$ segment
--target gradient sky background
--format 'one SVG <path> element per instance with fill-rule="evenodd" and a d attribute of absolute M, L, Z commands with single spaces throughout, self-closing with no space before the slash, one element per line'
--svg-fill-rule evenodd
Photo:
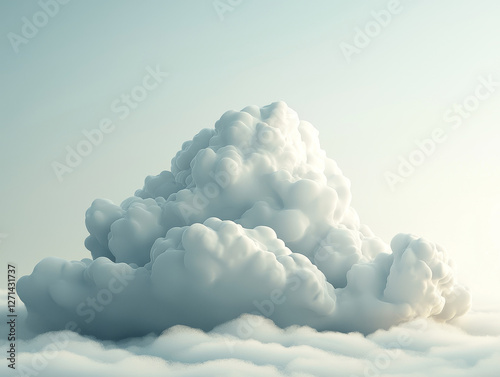
<path fill-rule="evenodd" d="M 474 93 L 478 76 L 500 78 L 500 49 L 498 45 L 500 4 L 494 1 L 401 1 L 402 11 L 360 54 L 347 63 L 339 47 L 340 42 L 352 43 L 356 27 L 363 27 L 372 17 L 369 12 L 386 8 L 388 1 L 244 1 L 220 20 L 211 1 L 72 1 L 64 6 L 37 35 L 15 53 L 6 35 L 10 32 L 20 34 L 23 17 L 31 18 L 40 8 L 35 1 L 1 1 L 0 6 L 2 42 L 0 46 L 1 87 L 0 186 L 0 232 L 6 235 L 0 246 L 3 263 L 12 262 L 18 264 L 18 277 L 30 273 L 37 262 L 47 255 L 77 260 L 91 255 L 82 244 L 87 235 L 83 214 L 95 198 L 108 198 L 118 203 L 142 187 L 145 176 L 170 168 L 170 160 L 184 141 L 192 138 L 201 128 L 211 127 L 224 111 L 283 100 L 320 131 L 322 146 L 352 181 L 353 204 L 363 221 L 387 242 L 398 232 L 411 232 L 445 245 L 456 263 L 459 280 L 470 287 L 477 306 L 498 305 L 500 250 L 497 236 L 500 225 L 500 131 L 500 86 L 458 130 L 453 130 L 441 117 L 453 104 Z M 74 146 L 83 139 L 82 130 L 96 128 L 103 117 L 114 119 L 117 128 L 60 183 L 50 166 L 53 161 L 64 161 L 66 145 Z M 437 126 L 445 129 L 449 138 L 404 182 L 391 191 L 384 178 L 385 171 L 396 171 L 399 155 L 407 156 L 415 147 L 413 140 L 427 138 Z M 142 81 L 148 66 L 158 66 L 171 75 L 124 121 L 110 110 L 110 103 Z M 0 274 L 5 282 L 5 267 Z"/>

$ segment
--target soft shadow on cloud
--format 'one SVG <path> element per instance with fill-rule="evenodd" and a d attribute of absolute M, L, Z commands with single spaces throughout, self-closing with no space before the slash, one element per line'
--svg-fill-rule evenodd
<path fill-rule="evenodd" d="M 145 375 L 150 376 L 275 376 L 337 376 L 460 377 L 480 376 L 485 377 L 497 377 L 500 372 L 500 335 L 475 335 L 457 327 L 430 319 L 417 319 L 386 330 L 379 330 L 367 336 L 358 333 L 320 332 L 307 326 L 295 326 L 283 329 L 261 316 L 243 315 L 208 332 L 183 326 L 174 326 L 158 336 L 152 334 L 138 338 L 132 338 L 116 342 L 100 340 L 68 331 L 48 332 L 32 338 L 30 334 L 25 334 L 25 339 L 17 342 L 18 354 L 17 370 L 11 375 L 48 377 L 129 376 Z M 484 319 L 489 315 L 498 317 L 498 313 L 481 313 L 471 312 L 464 317 L 470 325 L 485 328 Z M 21 305 L 19 329 L 25 328 L 23 309 Z M 2 351 L 7 344 L 3 337 L 0 342 Z M 250 330 L 245 335 L 239 330 L 244 327 Z"/>
<path fill-rule="evenodd" d="M 281 101 L 262 108 L 250 106 L 240 111 L 227 111 L 212 129 L 203 129 L 191 140 L 186 142 L 172 160 L 170 170 L 147 178 L 144 187 L 120 205 L 101 199 L 94 201 L 86 214 L 86 225 L 90 234 L 85 243 L 93 258 L 70 262 L 55 258 L 43 259 L 31 274 L 18 280 L 18 292 L 28 309 L 28 324 L 36 332 L 69 328 L 104 339 L 120 339 L 162 331 L 178 324 L 208 330 L 246 313 L 264 315 L 281 327 L 304 325 L 323 330 L 371 332 L 417 318 L 430 317 L 445 321 L 464 314 L 470 307 L 470 295 L 455 279 L 451 261 L 444 248 L 423 238 L 408 234 L 398 234 L 388 246 L 361 223 L 351 204 L 350 182 L 321 148 L 317 130 Z"/>

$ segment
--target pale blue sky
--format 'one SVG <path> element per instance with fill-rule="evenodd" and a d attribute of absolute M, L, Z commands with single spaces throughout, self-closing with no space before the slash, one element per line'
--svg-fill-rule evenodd
<path fill-rule="evenodd" d="M 500 86 L 457 131 L 442 120 L 443 114 L 454 104 L 475 93 L 479 76 L 500 79 L 499 16 L 500 6 L 497 1 L 400 1 L 402 10 L 349 64 L 338 45 L 342 42 L 353 43 L 356 27 L 364 28 L 372 18 L 371 11 L 387 8 L 388 1 L 243 1 L 221 21 L 211 1 L 72 1 L 62 7 L 17 54 L 8 39 L 9 32 L 21 34 L 22 16 L 31 19 L 40 8 L 36 1 L 4 1 L 0 3 L 1 110 L 0 163 L 1 175 L 0 232 L 8 235 L 0 245 L 3 261 L 18 263 L 19 275 L 30 273 L 37 261 L 50 255 L 76 260 L 89 256 L 82 243 L 87 234 L 83 216 L 93 199 L 101 197 L 120 202 L 142 186 L 144 177 L 170 168 L 170 160 L 181 145 L 203 127 L 211 127 L 224 111 L 252 104 L 262 106 L 281 99 L 319 129 L 322 146 L 352 181 L 353 203 L 363 221 L 387 241 L 398 232 L 413 232 L 443 244 L 455 259 L 461 280 L 470 286 L 475 297 L 491 294 L 500 282 L 498 276 L 500 249 L 495 239 L 500 222 L 500 182 L 498 146 L 500 142 Z M 75 146 L 82 138 L 82 130 L 96 128 L 103 117 L 113 118 L 116 129 L 60 183 L 50 166 L 53 161 L 64 161 L 66 145 Z M 387 170 L 396 171 L 399 155 L 407 156 L 415 148 L 414 140 L 428 137 L 437 126 L 445 129 L 449 138 L 404 182 L 391 191 L 383 176 Z M 124 121 L 110 110 L 110 103 L 142 81 L 148 66 L 159 67 L 170 74 Z"/>

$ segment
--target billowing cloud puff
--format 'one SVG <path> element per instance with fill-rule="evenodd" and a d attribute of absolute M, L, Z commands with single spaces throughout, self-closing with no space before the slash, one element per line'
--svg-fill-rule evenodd
<path fill-rule="evenodd" d="M 387 245 L 362 224 L 350 203 L 349 181 L 320 147 L 317 130 L 282 102 L 261 108 L 251 106 L 239 112 L 227 111 L 212 129 L 203 129 L 172 158 L 171 170 L 146 179 L 144 187 L 119 206 L 102 199 L 94 200 L 86 215 L 86 225 L 90 234 L 85 243 L 93 258 L 74 263 L 52 258 L 41 260 L 31 275 L 19 279 L 18 291 L 28 310 L 28 322 L 39 331 L 70 328 L 105 339 L 121 338 L 162 331 L 177 324 L 209 330 L 244 313 L 257 314 L 270 318 L 279 326 L 306 325 L 319 330 L 358 331 L 368 333 L 419 317 L 449 320 L 466 312 L 471 304 L 468 292 L 455 282 L 451 263 L 443 248 L 425 239 L 400 233 Z"/>

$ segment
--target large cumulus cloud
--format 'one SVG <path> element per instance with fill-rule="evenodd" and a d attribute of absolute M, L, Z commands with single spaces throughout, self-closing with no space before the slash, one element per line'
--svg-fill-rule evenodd
<path fill-rule="evenodd" d="M 227 111 L 215 125 L 215 129 L 203 129 L 190 141 L 185 142 L 171 162 L 171 170 L 146 178 L 144 187 L 120 205 L 101 199 L 94 201 L 86 214 L 86 225 L 90 234 L 84 243 L 93 257 L 75 263 L 53 258 L 42 260 L 30 275 L 19 279 L 18 293 L 27 306 L 29 326 L 40 331 L 62 329 L 70 324 L 83 333 L 105 338 L 121 338 L 162 331 L 174 325 L 184 325 L 208 330 L 245 313 L 260 314 L 273 320 L 278 326 L 307 325 L 319 330 L 359 331 L 368 333 L 419 317 L 431 317 L 447 321 L 466 312 L 471 304 L 468 292 L 455 281 L 451 262 L 443 248 L 425 239 L 408 234 L 398 234 L 388 246 L 362 224 L 351 205 L 350 182 L 320 147 L 317 130 L 309 123 L 301 120 L 284 102 L 278 102 L 262 108 L 251 106 L 239 111 Z"/>

